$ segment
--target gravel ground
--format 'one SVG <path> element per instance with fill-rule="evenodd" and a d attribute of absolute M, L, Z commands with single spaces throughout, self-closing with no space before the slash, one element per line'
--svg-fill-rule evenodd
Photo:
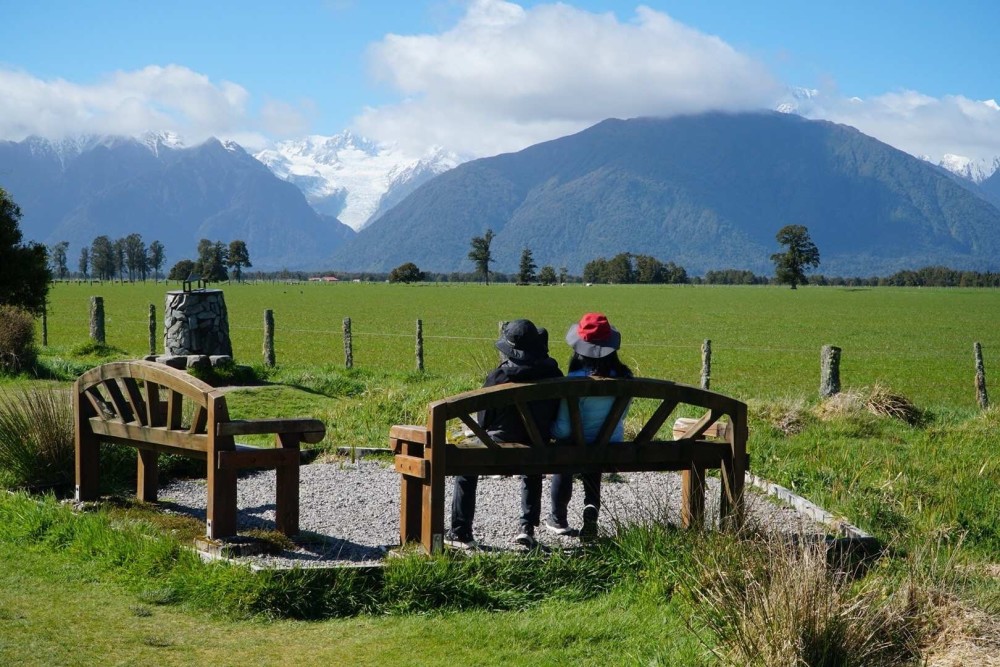
<path fill-rule="evenodd" d="M 239 559 L 261 567 L 368 565 L 382 561 L 390 548 L 398 546 L 400 476 L 386 462 L 361 459 L 354 463 L 314 464 L 301 467 L 300 492 L 300 536 L 295 540 L 300 548 L 273 556 L 252 556 Z M 680 515 L 680 475 L 676 473 L 624 473 L 605 480 L 602 488 L 601 531 L 608 532 L 617 524 L 665 519 L 678 524 Z M 520 508 L 520 489 L 518 477 L 483 478 L 478 486 L 475 535 L 483 550 L 522 550 L 511 541 L 517 531 Z M 241 476 L 238 486 L 239 530 L 274 529 L 274 471 L 264 471 Z M 775 532 L 825 534 L 825 528 L 747 486 L 748 520 Z M 159 497 L 165 509 L 205 518 L 206 480 L 177 480 L 160 489 Z M 554 536 L 541 527 L 535 535 L 544 548 L 577 546 L 578 538 Z M 582 513 L 582 486 L 577 481 L 569 511 L 570 526 L 579 527 Z M 719 479 L 709 478 L 706 514 L 710 522 L 717 514 Z M 549 486 L 547 477 L 543 487 L 543 519 L 548 506 Z M 447 525 L 452 495 L 449 483 L 445 505 Z"/>

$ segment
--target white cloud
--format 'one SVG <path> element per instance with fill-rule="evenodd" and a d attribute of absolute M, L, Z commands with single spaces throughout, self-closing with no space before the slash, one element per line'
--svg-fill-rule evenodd
<path fill-rule="evenodd" d="M 373 74 L 405 97 L 404 102 L 365 110 L 354 122 L 361 132 L 381 139 L 400 140 L 419 146 L 436 143 L 469 155 L 484 155 L 518 148 L 580 130 L 607 117 L 663 116 L 715 109 L 738 110 L 770 107 L 782 90 L 764 66 L 716 38 L 694 30 L 657 11 L 640 6 L 631 20 L 624 23 L 611 13 L 595 14 L 563 4 L 539 5 L 529 9 L 501 0 L 476 0 L 455 27 L 442 33 L 411 36 L 389 35 L 369 50 Z"/>
<path fill-rule="evenodd" d="M 798 103 L 798 112 L 809 118 L 821 118 L 852 126 L 867 134 L 915 156 L 926 157 L 937 163 L 947 154 L 959 155 L 972 160 L 990 161 L 1000 154 L 1000 110 L 994 100 L 977 101 L 961 96 L 932 97 L 915 91 L 905 90 L 887 93 L 867 99 L 847 98 L 838 95 L 819 94 Z"/>
<path fill-rule="evenodd" d="M 264 141 L 260 131 L 304 127 L 301 114 L 288 104 L 266 103 L 259 118 L 247 111 L 251 95 L 240 85 L 226 81 L 214 83 L 206 76 L 181 66 L 163 66 L 150 66 L 134 71 L 113 73 L 96 84 L 86 85 L 59 79 L 44 81 L 21 71 L 0 68 L 0 138 L 18 140 L 30 135 L 37 135 L 51 138 L 88 133 L 131 135 L 137 136 L 149 131 L 170 131 L 178 133 L 192 143 L 211 136 L 260 143 Z"/>

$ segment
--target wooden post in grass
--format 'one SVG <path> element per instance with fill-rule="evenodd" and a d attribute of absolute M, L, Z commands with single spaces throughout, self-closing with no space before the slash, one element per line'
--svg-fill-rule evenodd
<path fill-rule="evenodd" d="M 105 334 L 105 318 L 103 297 L 97 296 L 91 297 L 90 321 L 90 336 L 91 340 L 100 345 L 104 345 L 106 341 Z"/>
<path fill-rule="evenodd" d="M 504 331 L 508 321 L 498 321 L 498 339 L 503 337 Z M 503 352 L 498 350 L 499 360 L 501 364 L 508 359 Z"/>
<path fill-rule="evenodd" d="M 274 335 L 274 319 L 272 310 L 266 309 L 264 312 L 264 332 L 263 351 L 264 363 L 266 367 L 273 368 L 275 364 Z"/>
<path fill-rule="evenodd" d="M 976 372 L 975 377 L 975 384 L 977 397 L 977 401 L 981 409 L 987 409 L 989 404 L 986 386 L 984 365 L 981 346 L 980 342 L 975 342 L 974 346 L 975 368 Z"/>
<path fill-rule="evenodd" d="M 830 345 L 824 345 L 821 351 L 821 379 L 819 392 L 821 398 L 828 398 L 840 392 L 840 383 L 839 368 L 841 352 L 841 348 Z"/>
<path fill-rule="evenodd" d="M 344 341 L 345 367 L 349 369 L 353 367 L 353 354 L 352 343 L 351 322 L 351 318 L 347 317 L 343 319 L 343 335 Z"/>
<path fill-rule="evenodd" d="M 156 353 L 156 323 L 155 304 L 149 304 L 148 309 L 148 332 L 149 354 L 154 356 Z"/>
<path fill-rule="evenodd" d="M 416 360 L 416 367 L 418 371 L 424 371 L 424 358 L 423 341 L 422 320 L 417 318 L 416 323 L 416 341 L 415 346 Z"/>
<path fill-rule="evenodd" d="M 711 367 L 711 339 L 705 339 L 701 348 L 702 355 L 701 384 L 701 388 L 708 391 L 710 387 Z"/>

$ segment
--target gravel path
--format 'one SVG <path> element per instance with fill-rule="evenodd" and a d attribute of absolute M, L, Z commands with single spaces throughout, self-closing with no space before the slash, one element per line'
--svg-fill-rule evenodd
<path fill-rule="evenodd" d="M 400 476 L 386 462 L 361 459 L 354 463 L 312 464 L 301 467 L 300 492 L 300 536 L 296 541 L 300 548 L 273 556 L 254 556 L 241 559 L 263 567 L 358 565 L 382 562 L 389 548 L 398 545 Z M 665 519 L 679 524 L 680 510 L 680 475 L 676 473 L 626 473 L 614 476 L 618 481 L 605 481 L 602 487 L 601 529 L 607 531 L 616 524 Z M 520 489 L 517 477 L 482 478 L 478 487 L 475 535 L 483 550 L 521 550 L 511 541 L 518 528 Z M 274 529 L 274 471 L 262 471 L 240 477 L 238 486 L 239 530 Z M 788 507 L 779 504 L 747 486 L 748 520 L 775 532 L 825 534 L 826 529 Z M 165 509 L 205 518 L 206 480 L 177 480 L 160 489 L 159 497 Z M 576 538 L 555 536 L 541 527 L 536 535 L 543 547 L 572 547 L 579 543 Z M 577 481 L 569 511 L 570 526 L 580 526 L 582 511 L 582 488 Z M 706 516 L 717 517 L 719 479 L 709 478 Z M 543 487 L 543 519 L 548 505 L 549 486 L 547 477 Z M 447 525 L 452 495 L 449 483 L 445 505 Z"/>

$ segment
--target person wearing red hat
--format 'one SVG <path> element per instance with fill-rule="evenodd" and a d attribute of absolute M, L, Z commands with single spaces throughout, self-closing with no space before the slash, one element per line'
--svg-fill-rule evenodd
<path fill-rule="evenodd" d="M 587 313 L 578 322 L 571 325 L 566 335 L 566 341 L 574 351 L 569 362 L 567 377 L 601 377 L 632 378 L 634 373 L 617 357 L 621 342 L 621 334 L 602 313 Z M 551 511 L 545 522 L 546 528 L 559 535 L 574 534 L 567 521 L 567 510 L 572 494 L 573 474 L 556 474 L 551 479 Z M 593 539 L 597 534 L 597 523 L 600 506 L 601 477 L 599 473 L 581 473 L 584 492 L 583 524 L 579 534 L 582 539 Z M 615 399 L 611 397 L 583 397 L 579 402 L 584 439 L 589 445 L 595 441 Z M 570 438 L 572 434 L 568 406 L 564 399 L 560 404 L 555 422 L 552 427 L 552 436 L 557 440 Z M 611 442 L 618 442 L 624 439 L 625 410 L 611 437 Z"/>

